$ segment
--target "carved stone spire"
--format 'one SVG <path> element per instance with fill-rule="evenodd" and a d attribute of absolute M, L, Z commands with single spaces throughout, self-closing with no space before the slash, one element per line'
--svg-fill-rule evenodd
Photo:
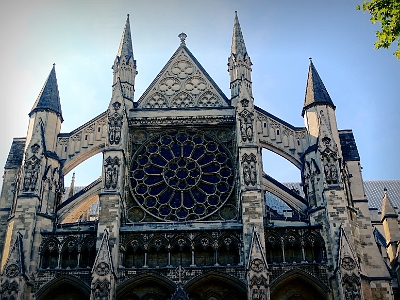
<path fill-rule="evenodd" d="M 72 177 L 70 186 L 68 192 L 66 200 L 67 199 L 71 197 L 75 194 L 74 190 L 75 176 L 75 172 L 74 172 Z"/>
<path fill-rule="evenodd" d="M 29 114 L 31 117 L 34 112 L 43 110 L 47 111 L 48 110 L 52 111 L 58 115 L 61 119 L 63 121 L 59 94 L 57 81 L 55 69 L 55 64 L 53 64 L 53 67 L 40 93 Z"/>
<path fill-rule="evenodd" d="M 305 98 L 302 114 L 303 117 L 306 109 L 319 104 L 325 104 L 330 106 L 334 109 L 336 108 L 331 99 L 328 92 L 323 83 L 310 57 L 310 62 L 306 89 Z"/>
<path fill-rule="evenodd" d="M 386 187 L 384 190 L 384 195 L 382 201 L 382 220 L 386 218 L 393 218 L 397 219 L 398 217 L 398 215 L 395 210 L 389 198 Z"/>
<path fill-rule="evenodd" d="M 114 63 L 112 67 L 113 71 L 113 86 L 118 84 L 118 78 L 120 81 L 122 86 L 124 99 L 125 98 L 133 101 L 134 91 L 135 77 L 137 73 L 136 68 L 136 62 L 134 58 L 129 18 L 129 14 L 128 13 L 126 22 L 118 51 Z"/>
<path fill-rule="evenodd" d="M 231 98 L 233 99 L 239 95 L 241 88 L 248 88 L 250 96 L 252 94 L 251 75 L 251 67 L 252 63 L 246 49 L 242 32 L 238 18 L 236 10 L 235 12 L 233 34 L 232 39 L 231 54 L 228 60 L 228 71 L 230 75 L 230 80 Z"/>
<path fill-rule="evenodd" d="M 124 29 L 119 48 L 117 55 L 120 59 L 123 57 L 128 61 L 129 59 L 134 57 L 133 55 L 133 51 L 131 35 L 130 24 L 129 18 L 129 14 L 128 13 L 126 23 Z"/>
<path fill-rule="evenodd" d="M 248 53 L 247 52 L 239 21 L 237 14 L 237 11 L 235 11 L 234 25 L 233 32 L 232 42 L 231 51 L 232 54 L 236 55 L 240 53 L 244 56 Z"/>

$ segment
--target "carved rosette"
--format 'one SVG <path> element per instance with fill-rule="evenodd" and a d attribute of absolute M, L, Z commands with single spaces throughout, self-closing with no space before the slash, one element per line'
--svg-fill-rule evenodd
<path fill-rule="evenodd" d="M 104 168 L 105 188 L 108 190 L 115 190 L 118 184 L 118 177 L 120 162 L 120 160 L 116 155 L 113 159 L 110 155 L 105 161 L 104 164 Z"/>
<path fill-rule="evenodd" d="M 246 152 L 242 158 L 242 170 L 243 180 L 246 186 L 250 185 L 255 186 L 257 182 L 257 166 L 256 168 L 257 161 L 256 157 L 252 152 L 249 156 Z"/>

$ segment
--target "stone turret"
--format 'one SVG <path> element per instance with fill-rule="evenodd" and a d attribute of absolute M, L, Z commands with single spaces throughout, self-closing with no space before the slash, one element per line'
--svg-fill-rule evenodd
<path fill-rule="evenodd" d="M 233 100 L 233 104 L 237 103 L 236 97 L 238 97 L 240 92 L 241 87 L 246 86 L 249 91 L 251 96 L 252 87 L 251 74 L 252 69 L 251 68 L 252 64 L 249 56 L 247 52 L 245 44 L 237 14 L 236 10 L 235 12 L 234 24 L 233 33 L 231 50 L 231 54 L 228 60 L 228 71 L 230 75 L 230 79 L 231 99 Z"/>
<path fill-rule="evenodd" d="M 398 225 L 398 214 L 395 209 L 388 196 L 387 189 L 384 189 L 384 195 L 382 201 L 382 216 L 381 220 L 383 224 L 385 237 L 387 244 L 387 250 L 390 262 L 391 262 L 395 259 L 397 252 L 397 244 L 400 239 L 400 231 Z"/>

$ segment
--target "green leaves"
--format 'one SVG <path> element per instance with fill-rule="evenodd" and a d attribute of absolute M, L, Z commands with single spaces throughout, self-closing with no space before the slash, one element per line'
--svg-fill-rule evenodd
<path fill-rule="evenodd" d="M 355 9 L 359 10 L 368 11 L 371 16 L 370 21 L 374 24 L 378 22 L 381 24 L 381 30 L 377 30 L 376 33 L 377 40 L 374 45 L 375 45 L 375 49 L 384 48 L 388 49 L 393 42 L 397 40 L 398 48 L 393 54 L 400 60 L 400 42 L 399 38 L 400 34 L 400 0 L 364 0 L 362 5 L 358 4 Z"/>

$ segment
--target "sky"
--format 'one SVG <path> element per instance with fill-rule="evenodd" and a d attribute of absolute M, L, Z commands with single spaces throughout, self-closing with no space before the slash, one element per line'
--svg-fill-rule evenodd
<path fill-rule="evenodd" d="M 0 3 L 0 104 L 0 167 L 4 166 L 13 138 L 26 136 L 29 113 L 52 67 L 55 62 L 64 121 L 61 132 L 69 132 L 90 120 L 107 109 L 111 96 L 112 72 L 111 67 L 118 49 L 126 18 L 129 12 L 135 57 L 139 73 L 136 78 L 135 99 L 138 99 L 179 46 L 178 33 L 187 33 L 186 45 L 226 95 L 230 96 L 227 63 L 230 52 L 235 9 L 238 14 L 247 50 L 253 63 L 252 81 L 255 104 L 294 126 L 305 126 L 301 114 L 304 98 L 309 61 L 310 56 L 336 107 L 336 116 L 339 129 L 353 129 L 361 160 L 364 180 L 383 180 L 400 179 L 399 151 L 400 147 L 400 117 L 400 63 L 392 54 L 396 48 L 385 50 L 374 50 L 375 32 L 379 27 L 370 23 L 368 14 L 355 9 L 360 0 L 321 1 L 317 0 L 251 0 L 247 1 L 227 0 L 153 0 L 108 1 L 13 0 Z M 292 165 L 276 155 L 264 151 L 264 170 L 280 181 L 300 181 L 300 172 Z M 76 167 L 76 185 L 87 185 L 101 175 L 101 154 Z M 69 185 L 72 172 L 66 176 L 65 186 Z"/>

